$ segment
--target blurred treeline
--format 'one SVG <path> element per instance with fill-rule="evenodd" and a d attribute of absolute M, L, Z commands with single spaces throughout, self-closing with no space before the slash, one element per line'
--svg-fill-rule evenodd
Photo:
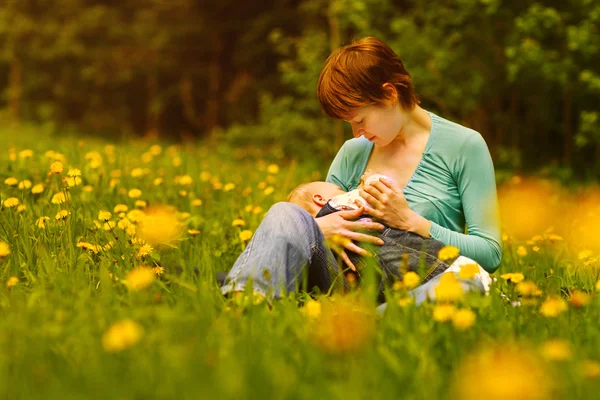
<path fill-rule="evenodd" d="M 322 115 L 316 96 L 316 81 L 321 68 L 331 50 L 359 36 L 374 35 L 392 45 L 411 73 L 423 107 L 482 132 L 499 168 L 536 169 L 544 167 L 554 175 L 594 178 L 600 175 L 600 1 L 596 0 L 428 0 L 263 0 L 259 1 L 201 0 L 1 0 L 0 5 L 0 107 L 4 121 L 42 123 L 52 131 L 69 130 L 122 137 L 136 135 L 182 138 L 207 137 L 239 145 L 254 144 L 288 154 L 331 157 L 344 139 L 350 137 L 347 127 Z"/>

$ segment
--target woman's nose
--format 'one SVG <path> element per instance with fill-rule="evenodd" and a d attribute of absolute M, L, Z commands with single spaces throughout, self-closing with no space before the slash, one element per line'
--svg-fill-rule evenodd
<path fill-rule="evenodd" d="M 353 125 L 352 124 L 352 129 L 353 137 L 356 138 L 360 137 L 362 134 L 357 126 Z"/>

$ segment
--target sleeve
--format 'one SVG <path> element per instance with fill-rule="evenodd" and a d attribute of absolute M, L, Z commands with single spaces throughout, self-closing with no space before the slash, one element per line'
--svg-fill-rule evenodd
<path fill-rule="evenodd" d="M 431 221 L 430 236 L 446 244 L 460 248 L 461 254 L 476 261 L 487 271 L 491 273 L 497 270 L 502 257 L 502 246 L 494 168 L 490 153 L 483 137 L 479 134 L 474 134 L 467 139 L 460 150 L 454 169 L 454 174 L 457 184 L 468 230 L 468 234 L 455 232 Z"/>
<path fill-rule="evenodd" d="M 350 183 L 347 178 L 348 165 L 347 148 L 347 143 L 345 143 L 340 149 L 336 155 L 330 166 L 326 179 L 326 181 L 337 185 L 341 187 L 346 192 L 350 191 L 348 186 Z"/>

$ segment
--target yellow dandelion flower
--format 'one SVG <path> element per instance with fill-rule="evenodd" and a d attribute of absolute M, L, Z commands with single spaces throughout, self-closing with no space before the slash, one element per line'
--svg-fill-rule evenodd
<path fill-rule="evenodd" d="M 579 308 L 583 307 L 587 305 L 591 302 L 591 296 L 587 293 L 579 290 L 575 290 L 570 294 L 569 299 L 569 303 L 570 301 L 571 305 L 577 308 Z"/>
<path fill-rule="evenodd" d="M 9 244 L 5 242 L 0 240 L 0 258 L 2 258 L 8 256 L 11 252 L 10 246 Z"/>
<path fill-rule="evenodd" d="M 162 150 L 162 148 L 160 145 L 156 144 L 154 145 L 152 145 L 149 149 L 149 153 L 153 155 L 153 156 L 157 156 L 161 154 Z"/>
<path fill-rule="evenodd" d="M 569 343 L 563 340 L 559 339 L 555 339 L 547 341 L 543 344 L 540 350 L 542 356 L 548 360 L 555 361 L 564 361 L 568 360 L 572 358 L 572 354 L 571 347 Z"/>
<path fill-rule="evenodd" d="M 199 207 L 202 206 L 203 203 L 201 199 L 194 199 L 191 203 L 191 205 L 195 207 Z"/>
<path fill-rule="evenodd" d="M 392 286 L 392 290 L 396 291 L 400 291 L 404 289 L 404 285 L 402 281 L 395 281 Z"/>
<path fill-rule="evenodd" d="M 254 206 L 252 205 L 248 205 L 244 208 L 245 212 L 251 212 L 253 210 Z"/>
<path fill-rule="evenodd" d="M 27 149 L 19 152 L 18 155 L 20 159 L 25 159 L 32 158 L 33 156 L 33 151 L 29 149 Z"/>
<path fill-rule="evenodd" d="M 464 279 L 472 279 L 480 272 L 479 267 L 479 265 L 474 263 L 470 263 L 472 264 L 466 264 L 462 266 L 458 274 L 459 274 L 459 278 Z"/>
<path fill-rule="evenodd" d="M 21 204 L 17 206 L 17 212 L 20 213 L 26 210 L 26 206 L 23 204 Z"/>
<path fill-rule="evenodd" d="M 132 178 L 138 178 L 144 176 L 144 169 L 138 167 L 133 169 L 130 174 Z"/>
<path fill-rule="evenodd" d="M 135 199 L 141 197 L 142 193 L 142 191 L 138 189 L 131 189 L 130 191 L 129 189 L 128 195 L 130 198 Z"/>
<path fill-rule="evenodd" d="M 438 254 L 438 258 L 443 261 L 446 261 L 451 260 L 456 258 L 460 255 L 460 251 L 457 247 L 453 246 L 445 246 L 439 250 Z"/>
<path fill-rule="evenodd" d="M 64 192 L 59 192 L 55 194 L 54 194 L 51 200 L 51 203 L 56 204 L 62 204 L 66 202 L 67 201 L 67 197 L 66 197 Z"/>
<path fill-rule="evenodd" d="M 600 364 L 598 361 L 590 360 L 585 360 L 580 363 L 580 370 L 582 375 L 587 378 L 596 378 L 600 377 Z"/>
<path fill-rule="evenodd" d="M 516 252 L 519 257 L 523 257 L 527 256 L 528 253 L 526 248 L 523 246 L 519 246 Z"/>
<path fill-rule="evenodd" d="M 133 209 L 135 210 L 132 210 L 127 213 L 127 217 L 131 222 L 136 223 L 140 222 L 144 219 L 146 215 L 144 211 L 137 209 Z"/>
<path fill-rule="evenodd" d="M 136 258 L 140 259 L 139 258 L 150 255 L 153 251 L 154 250 L 152 246 L 149 244 L 145 244 L 141 246 L 136 255 Z"/>
<path fill-rule="evenodd" d="M 194 229 L 189 229 L 188 232 L 190 235 L 195 236 L 199 234 L 200 234 L 200 230 Z"/>
<path fill-rule="evenodd" d="M 561 298 L 556 296 L 552 296 L 547 298 L 541 306 L 540 308 L 540 312 L 544 317 L 554 318 L 568 309 L 567 303 Z"/>
<path fill-rule="evenodd" d="M 98 214 L 98 220 L 102 221 L 106 221 L 110 220 L 112 216 L 110 212 L 105 210 L 100 210 Z"/>
<path fill-rule="evenodd" d="M 402 308 L 404 308 L 414 303 L 414 302 L 413 298 L 409 297 L 403 297 L 405 298 L 400 298 L 397 302 L 398 305 Z"/>
<path fill-rule="evenodd" d="M 238 226 L 242 227 L 246 225 L 245 221 L 241 219 L 236 219 L 232 222 L 232 226 L 236 227 Z"/>
<path fill-rule="evenodd" d="M 105 231 L 109 231 L 114 229 L 116 226 L 116 221 L 106 221 L 102 226 L 102 227 Z"/>
<path fill-rule="evenodd" d="M 36 220 L 35 224 L 38 228 L 43 229 L 46 227 L 46 222 L 50 220 L 50 218 L 46 216 L 41 216 L 43 217 L 40 217 Z"/>
<path fill-rule="evenodd" d="M 177 167 L 181 166 L 182 162 L 182 158 L 178 156 L 174 157 L 173 157 L 172 161 L 172 165 L 175 167 Z"/>
<path fill-rule="evenodd" d="M 70 177 L 77 177 L 81 176 L 81 172 L 80 169 L 74 168 L 72 168 L 68 170 L 67 175 Z"/>
<path fill-rule="evenodd" d="M 15 286 L 19 283 L 19 281 L 18 277 L 14 276 L 12 276 L 7 280 L 6 285 L 7 288 L 11 288 Z"/>
<path fill-rule="evenodd" d="M 270 164 L 267 168 L 267 172 L 270 174 L 274 175 L 278 173 L 279 171 L 279 166 L 275 164 Z"/>
<path fill-rule="evenodd" d="M 83 241 L 79 241 L 76 245 L 76 247 L 84 249 L 89 251 L 95 254 L 98 254 L 102 248 L 98 245 Z"/>
<path fill-rule="evenodd" d="M 125 229 L 125 231 L 127 234 L 127 235 L 131 236 L 135 235 L 137 231 L 137 227 L 133 224 L 129 226 Z"/>
<path fill-rule="evenodd" d="M 63 164 L 59 161 L 54 161 L 50 166 L 50 172 L 56 174 L 60 174 L 62 173 L 64 168 Z"/>
<path fill-rule="evenodd" d="M 456 307 L 452 304 L 437 304 L 434 308 L 432 315 L 434 321 L 442 323 L 450 321 L 456 312 L 457 311 Z"/>
<path fill-rule="evenodd" d="M 521 273 L 507 273 L 501 275 L 501 278 L 516 284 L 524 280 L 524 275 Z"/>
<path fill-rule="evenodd" d="M 179 177 L 178 178 L 177 183 L 182 186 L 189 186 L 193 185 L 194 181 L 192 177 L 188 175 L 184 175 Z"/>
<path fill-rule="evenodd" d="M 185 190 L 180 190 L 178 193 L 179 196 L 182 197 L 182 198 L 187 196 L 188 194 L 189 193 Z"/>
<path fill-rule="evenodd" d="M 517 284 L 515 288 L 518 294 L 525 297 L 536 297 L 541 296 L 542 292 L 534 282 L 526 281 L 522 281 Z"/>
<path fill-rule="evenodd" d="M 458 300 L 463 297 L 464 291 L 462 287 L 457 279 L 453 273 L 446 273 L 441 276 L 439 285 L 435 289 L 436 301 L 441 302 L 453 302 Z"/>
<path fill-rule="evenodd" d="M 135 203 L 135 207 L 139 209 L 143 209 L 147 207 L 147 202 L 143 200 L 137 200 Z"/>
<path fill-rule="evenodd" d="M 178 218 L 175 210 L 169 207 L 162 206 L 147 209 L 143 217 L 140 219 L 138 233 L 139 237 L 149 244 L 154 245 L 172 244 L 182 237 L 184 231 L 184 227 Z"/>
<path fill-rule="evenodd" d="M 274 188 L 271 186 L 268 187 L 264 190 L 264 194 L 267 196 L 273 193 L 274 192 Z"/>
<path fill-rule="evenodd" d="M 32 194 L 39 194 L 43 192 L 44 190 L 44 185 L 42 184 L 35 184 L 37 185 L 33 186 L 31 190 Z"/>
<path fill-rule="evenodd" d="M 408 289 L 411 289 L 415 287 L 419 284 L 421 280 L 418 274 L 412 271 L 408 271 L 410 272 L 405 273 L 403 278 L 403 282 L 404 286 Z"/>
<path fill-rule="evenodd" d="M 156 266 L 152 268 L 153 272 L 158 276 L 159 276 L 163 275 L 165 270 L 164 267 L 160 266 Z"/>
<path fill-rule="evenodd" d="M 211 178 L 212 177 L 210 173 L 211 172 L 203 171 L 200 175 L 200 180 L 204 182 L 208 182 Z"/>
<path fill-rule="evenodd" d="M 536 253 L 540 251 L 540 247 L 538 246 L 533 246 L 532 249 L 532 251 L 536 252 Z"/>
<path fill-rule="evenodd" d="M 320 302 L 313 300 L 309 300 L 309 301 L 305 303 L 304 307 L 302 309 L 303 313 L 308 317 L 312 319 L 316 319 L 320 317 L 321 315 L 322 307 Z"/>
<path fill-rule="evenodd" d="M 15 197 L 9 197 L 11 198 L 7 198 L 3 203 L 4 207 L 9 208 L 15 207 L 19 205 L 19 199 Z"/>
<path fill-rule="evenodd" d="M 126 284 L 130 291 L 139 291 L 148 288 L 152 284 L 156 277 L 156 273 L 152 270 L 154 269 L 144 266 L 139 266 L 128 272 L 126 276 Z"/>
<path fill-rule="evenodd" d="M 71 213 L 67 210 L 61 210 L 56 214 L 55 218 L 58 222 L 58 220 L 63 220 L 67 218 Z"/>
<path fill-rule="evenodd" d="M 29 180 L 24 180 L 20 182 L 19 181 L 18 188 L 21 190 L 26 190 L 31 188 L 32 186 L 32 182 Z"/>
<path fill-rule="evenodd" d="M 474 325 L 476 318 L 476 314 L 472 310 L 468 309 L 461 309 L 455 312 L 452 317 L 452 321 L 454 328 L 460 331 L 464 331 L 468 329 Z"/>
<path fill-rule="evenodd" d="M 16 178 L 14 177 L 10 177 L 6 179 L 5 179 L 4 183 L 9 186 L 16 186 L 19 182 L 20 181 Z"/>
<path fill-rule="evenodd" d="M 231 191 L 231 190 L 235 189 L 236 185 L 232 183 L 227 183 L 223 188 L 224 191 L 227 192 Z"/>
<path fill-rule="evenodd" d="M 124 204 L 118 204 L 114 207 L 113 212 L 116 214 L 122 213 L 126 213 L 128 210 L 128 206 Z"/>
<path fill-rule="evenodd" d="M 250 230 L 244 230 L 239 233 L 240 240 L 244 242 L 250 240 L 253 234 L 254 233 Z"/>
<path fill-rule="evenodd" d="M 263 211 L 264 210 L 260 207 L 258 206 L 254 206 L 256 207 L 253 207 L 252 212 L 254 215 L 258 215 L 259 213 Z"/>
<path fill-rule="evenodd" d="M 109 327 L 102 337 L 102 345 L 105 351 L 111 353 L 116 353 L 121 352 L 130 348 L 137 344 L 143 336 L 143 329 L 137 322 L 126 319 L 115 323 Z"/>
<path fill-rule="evenodd" d="M 70 188 L 72 187 L 76 187 L 81 185 L 83 181 L 82 180 L 80 177 L 64 177 L 63 179 L 62 177 L 62 182 Z"/>

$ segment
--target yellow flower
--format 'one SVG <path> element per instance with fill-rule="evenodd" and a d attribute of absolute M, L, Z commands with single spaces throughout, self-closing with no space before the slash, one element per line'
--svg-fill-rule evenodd
<path fill-rule="evenodd" d="M 464 291 L 458 280 L 455 277 L 454 273 L 446 273 L 441 276 L 439 285 L 435 289 L 436 301 L 441 302 L 453 302 L 458 300 L 463 297 Z"/>
<path fill-rule="evenodd" d="M 322 309 L 321 303 L 317 301 L 313 300 L 309 300 L 306 304 L 305 302 L 304 308 L 302 309 L 306 316 L 312 319 L 316 319 L 320 317 Z"/>
<path fill-rule="evenodd" d="M 455 312 L 452 318 L 453 325 L 458 331 L 463 331 L 468 329 L 474 325 L 476 318 L 476 314 L 472 310 L 468 309 L 461 309 Z"/>
<path fill-rule="evenodd" d="M 474 263 L 470 263 L 472 264 L 466 264 L 462 266 L 459 272 L 459 278 L 464 279 L 472 279 L 480 272 L 479 269 L 479 265 Z"/>
<path fill-rule="evenodd" d="M 261 182 L 257 185 L 257 187 L 258 189 L 263 190 L 267 187 L 267 182 L 263 182 L 265 181 Z"/>
<path fill-rule="evenodd" d="M 224 187 L 223 190 L 226 192 L 233 190 L 235 188 L 235 184 L 231 183 L 227 183 Z"/>
<path fill-rule="evenodd" d="M 59 174 L 63 172 L 64 167 L 62 163 L 59 161 L 54 161 L 50 166 L 50 172 L 55 174 Z"/>
<path fill-rule="evenodd" d="M 596 361 L 592 360 L 585 360 L 581 362 L 580 367 L 582 375 L 587 378 L 596 378 L 600 377 L 600 363 Z"/>
<path fill-rule="evenodd" d="M 201 199 L 194 199 L 191 204 L 191 205 L 195 207 L 199 207 L 202 206 L 203 203 Z"/>
<path fill-rule="evenodd" d="M 14 276 L 11 276 L 7 281 L 6 283 L 6 287 L 9 288 L 16 286 L 19 282 L 19 281 L 18 277 Z"/>
<path fill-rule="evenodd" d="M 171 207 L 156 207 L 147 209 L 142 218 L 140 219 L 138 233 L 139 237 L 151 245 L 170 245 L 177 241 L 184 233 L 184 227 L 177 217 L 176 211 Z"/>
<path fill-rule="evenodd" d="M 0 258 L 1 258 L 5 257 L 11 253 L 11 252 L 9 244 L 3 241 L 0 241 Z"/>
<path fill-rule="evenodd" d="M 596 283 L 596 290 L 599 291 L 600 291 L 600 281 L 599 279 Z"/>
<path fill-rule="evenodd" d="M 244 220 L 240 219 L 235 219 L 232 224 L 232 226 L 236 227 L 237 226 L 244 226 L 246 225 Z"/>
<path fill-rule="evenodd" d="M 59 192 L 55 194 L 54 194 L 51 200 L 52 203 L 55 204 L 62 204 L 67 201 L 67 197 L 65 196 L 64 192 Z"/>
<path fill-rule="evenodd" d="M 268 196 L 269 195 L 273 193 L 274 192 L 274 188 L 271 186 L 267 187 L 264 191 L 264 194 Z"/>
<path fill-rule="evenodd" d="M 19 181 L 18 188 L 21 190 L 23 190 L 31 188 L 32 184 L 33 183 L 29 180 L 24 180 L 20 182 Z"/>
<path fill-rule="evenodd" d="M 452 304 L 439 304 L 435 306 L 433 312 L 432 317 L 436 322 L 440 322 L 442 323 L 450 321 L 454 315 L 456 311 L 456 307 Z"/>
<path fill-rule="evenodd" d="M 126 276 L 126 284 L 129 289 L 133 291 L 139 291 L 144 289 L 148 287 L 152 284 L 155 279 L 156 275 L 152 268 L 144 266 L 140 266 L 135 268 L 129 272 Z"/>
<path fill-rule="evenodd" d="M 152 145 L 149 149 L 149 153 L 154 156 L 157 156 L 161 154 L 162 150 L 161 146 L 156 144 L 154 145 Z"/>
<path fill-rule="evenodd" d="M 438 258 L 443 261 L 446 261 L 451 260 L 456 258 L 460 255 L 460 251 L 457 247 L 451 246 L 445 246 L 439 250 L 438 254 Z"/>
<path fill-rule="evenodd" d="M 589 294 L 579 290 L 574 290 L 571 294 L 569 298 L 569 301 L 574 307 L 579 308 L 583 307 L 587 305 L 591 302 L 591 297 Z"/>
<path fill-rule="evenodd" d="M 239 236 L 241 241 L 245 242 L 246 241 L 250 240 L 253 234 L 254 233 L 250 230 L 244 230 L 240 232 Z"/>
<path fill-rule="evenodd" d="M 72 168 L 68 170 L 67 175 L 70 177 L 77 177 L 81 176 L 81 171 L 78 169 L 76 168 Z"/>
<path fill-rule="evenodd" d="M 253 206 L 252 212 L 254 215 L 258 215 L 263 209 L 261 207 L 257 206 L 255 206 L 254 208 Z"/>
<path fill-rule="evenodd" d="M 138 189 L 131 189 L 130 191 L 129 189 L 128 196 L 131 198 L 135 199 L 141 197 L 142 193 L 142 191 Z"/>
<path fill-rule="evenodd" d="M 147 202 L 143 200 L 137 200 L 134 205 L 136 208 L 143 209 L 147 207 Z"/>
<path fill-rule="evenodd" d="M 155 178 L 153 182 L 154 185 L 157 186 L 161 185 L 164 181 L 164 179 L 160 177 L 156 178 Z"/>
<path fill-rule="evenodd" d="M 5 179 L 4 183 L 9 186 L 16 186 L 18 183 L 19 182 L 17 178 L 13 177 L 8 177 L 10 178 Z"/>
<path fill-rule="evenodd" d="M 414 303 L 414 302 L 413 298 L 409 297 L 403 297 L 405 298 L 400 298 L 397 302 L 398 305 L 402 308 L 406 307 L 409 305 Z"/>
<path fill-rule="evenodd" d="M 517 255 L 521 257 L 523 257 L 527 256 L 528 253 L 526 248 L 523 246 L 519 246 L 517 249 Z"/>
<path fill-rule="evenodd" d="M 128 207 L 126 205 L 122 204 L 119 204 L 114 207 L 113 211 L 115 214 L 124 213 L 128 211 Z"/>
<path fill-rule="evenodd" d="M 17 212 L 20 213 L 24 211 L 25 211 L 26 207 L 25 205 L 21 204 L 17 206 Z"/>
<path fill-rule="evenodd" d="M 42 184 L 36 184 L 31 190 L 32 194 L 39 194 L 43 192 L 44 190 L 44 185 Z"/>
<path fill-rule="evenodd" d="M 126 319 L 115 323 L 109 327 L 102 337 L 102 345 L 105 351 L 112 353 L 121 352 L 130 348 L 137 344 L 143 335 L 143 328 L 136 322 Z"/>
<path fill-rule="evenodd" d="M 512 345 L 497 344 L 492 347 L 487 346 L 464 358 L 460 365 L 455 371 L 454 379 L 450 379 L 451 389 L 450 398 L 464 400 L 541 400 L 553 398 L 553 382 L 545 366 L 535 354 L 523 348 Z M 493 373 L 482 373 L 482 371 L 493 371 Z"/>
<path fill-rule="evenodd" d="M 101 248 L 101 246 L 89 243 L 84 241 L 80 241 L 75 245 L 79 248 L 85 249 L 90 251 L 94 253 L 94 254 L 98 254 L 100 252 Z"/>
<path fill-rule="evenodd" d="M 165 270 L 164 267 L 158 266 L 156 266 L 152 268 L 153 272 L 158 276 L 159 276 L 163 275 Z"/>
<path fill-rule="evenodd" d="M 46 227 L 46 222 L 50 220 L 50 218 L 46 216 L 42 216 L 37 219 L 35 223 L 38 228 L 43 229 Z"/>
<path fill-rule="evenodd" d="M 200 175 L 200 177 L 201 181 L 206 182 L 210 180 L 211 178 L 211 176 L 210 172 L 204 171 L 202 171 Z"/>
<path fill-rule="evenodd" d="M 106 221 L 110 220 L 112 216 L 110 212 L 105 210 L 101 210 L 98 214 L 98 219 L 101 221 Z"/>
<path fill-rule="evenodd" d="M 61 210 L 56 214 L 55 218 L 58 222 L 58 220 L 63 220 L 67 218 L 71 213 L 67 210 Z"/>
<path fill-rule="evenodd" d="M 514 283 L 518 283 L 524 280 L 524 275 L 521 273 L 506 273 L 508 274 L 503 274 L 502 273 L 501 278 L 511 282 Z"/>
<path fill-rule="evenodd" d="M 20 159 L 25 159 L 33 157 L 33 151 L 29 149 L 25 149 L 27 150 L 23 150 L 18 153 Z"/>
<path fill-rule="evenodd" d="M 193 236 L 198 235 L 200 232 L 200 230 L 194 229 L 188 229 L 188 234 L 192 235 Z"/>
<path fill-rule="evenodd" d="M 552 318 L 556 317 L 560 314 L 568 309 L 566 302 L 559 297 L 555 296 L 547 298 L 545 302 L 541 306 L 540 313 L 546 317 Z"/>
<path fill-rule="evenodd" d="M 153 251 L 154 250 L 152 246 L 149 244 L 145 244 L 141 246 L 136 255 L 136 258 L 141 258 L 141 257 L 150 255 Z"/>
<path fill-rule="evenodd" d="M 82 179 L 79 177 L 64 177 L 62 180 L 64 184 L 65 184 L 69 187 L 74 187 L 78 186 L 82 184 Z"/>
<path fill-rule="evenodd" d="M 403 282 L 404 286 L 408 289 L 411 289 L 415 287 L 419 284 L 421 280 L 418 274 L 412 271 L 408 271 L 410 272 L 405 273 L 403 278 Z"/>
<path fill-rule="evenodd" d="M 3 203 L 4 207 L 8 208 L 17 207 L 15 206 L 19 205 L 19 199 L 14 197 L 9 197 L 11 198 L 7 198 Z"/>
<path fill-rule="evenodd" d="M 541 349 L 541 353 L 543 356 L 545 358 L 552 361 L 564 361 L 569 360 L 572 356 L 572 352 L 569 343 L 563 340 L 558 339 L 554 339 L 546 342 L 542 345 Z"/>
<path fill-rule="evenodd" d="M 275 164 L 270 164 L 267 168 L 267 172 L 270 174 L 274 175 L 278 173 L 279 171 L 279 166 Z"/>
<path fill-rule="evenodd" d="M 515 288 L 518 294 L 519 294 L 525 297 L 534 297 L 541 296 L 542 292 L 534 282 L 526 281 L 522 281 L 517 284 Z"/>
<path fill-rule="evenodd" d="M 251 212 L 254 206 L 252 205 L 247 205 L 244 210 L 247 212 Z"/>
<path fill-rule="evenodd" d="M 182 186 L 190 186 L 192 185 L 194 181 L 192 177 L 188 175 L 184 175 L 180 177 L 179 178 L 177 183 Z"/>
<path fill-rule="evenodd" d="M 141 222 L 146 216 L 146 215 L 143 211 L 135 209 L 136 210 L 132 210 L 127 213 L 127 217 L 131 222 L 136 223 Z"/>
<path fill-rule="evenodd" d="M 583 250 L 578 253 L 578 256 L 579 260 L 584 261 L 588 259 L 593 257 L 593 252 L 590 250 Z"/>
<path fill-rule="evenodd" d="M 144 174 L 144 169 L 137 167 L 139 168 L 136 168 L 132 169 L 131 173 L 131 177 L 136 178 L 142 177 Z"/>

